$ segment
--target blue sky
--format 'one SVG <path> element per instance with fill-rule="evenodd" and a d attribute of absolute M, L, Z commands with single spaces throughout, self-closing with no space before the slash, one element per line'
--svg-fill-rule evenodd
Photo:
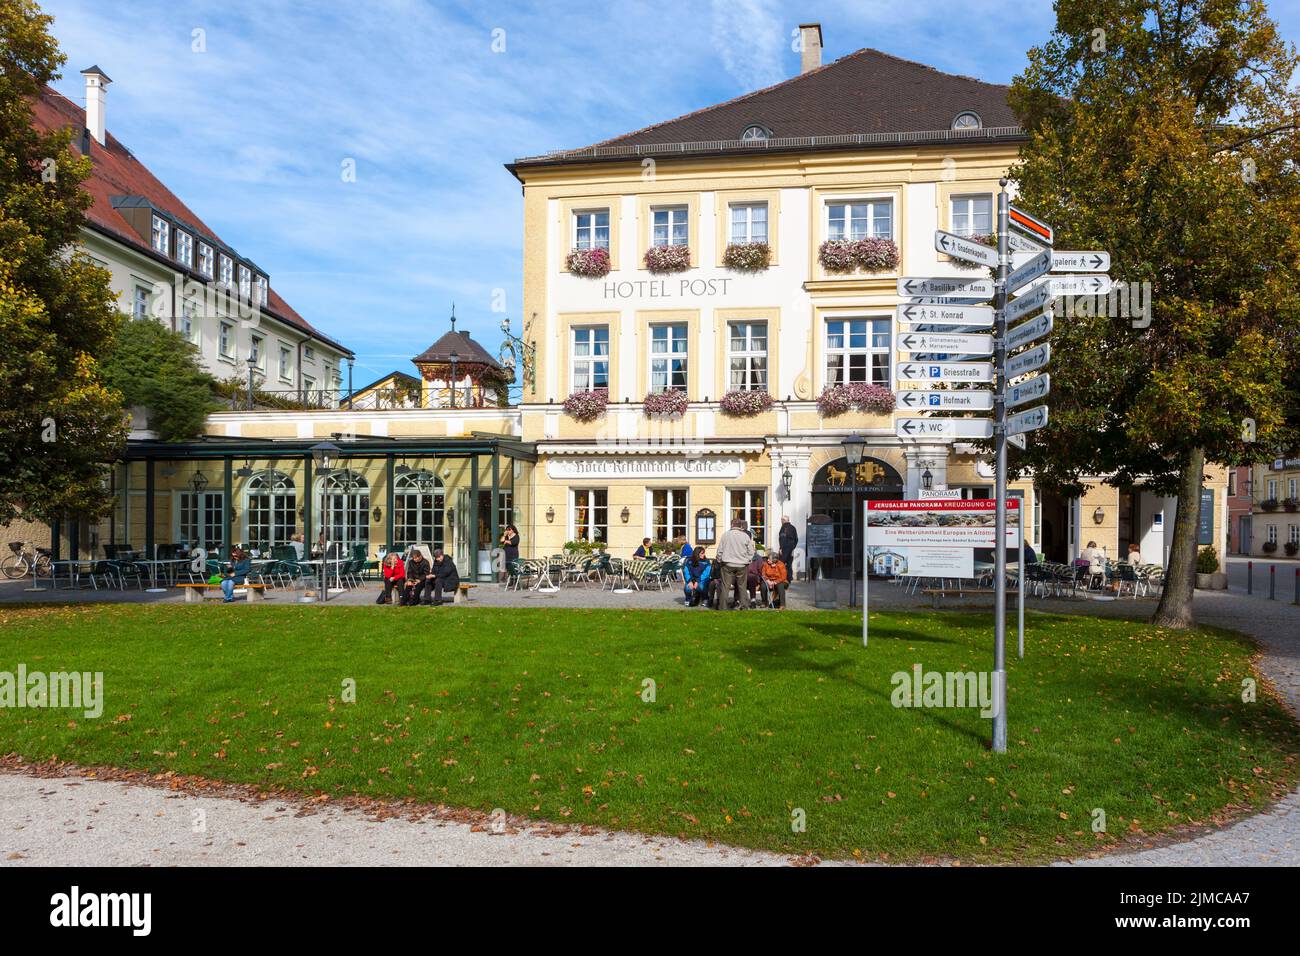
<path fill-rule="evenodd" d="M 499 3 L 493 2 L 195 0 L 42 0 L 68 61 L 59 90 L 84 104 L 80 69 L 96 63 L 113 79 L 107 102 L 107 127 L 229 243 L 270 272 L 273 286 L 315 326 L 357 351 L 355 385 L 394 369 L 414 371 L 408 361 L 445 331 L 453 300 L 460 324 L 496 353 L 501 315 L 491 312 L 494 290 L 503 290 L 506 313 L 520 331 L 522 206 L 518 184 L 502 165 L 516 157 L 587 144 L 729 98 L 797 73 L 790 32 L 802 21 L 822 22 L 827 61 L 866 46 L 993 82 L 1007 82 L 1024 66 L 1026 49 L 1046 38 L 1054 21 L 1049 0 L 850 0 L 846 2 L 782 3 L 775 0 Z M 1276 0 L 1270 5 L 1289 37 L 1300 35 L 1300 3 Z M 340 169 L 354 159 L 357 181 L 344 183 Z M 207 49 L 195 52 L 197 30 Z"/>

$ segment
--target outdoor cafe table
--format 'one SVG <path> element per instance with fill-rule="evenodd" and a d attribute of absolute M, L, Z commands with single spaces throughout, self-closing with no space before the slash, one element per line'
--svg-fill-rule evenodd
<path fill-rule="evenodd" d="M 165 583 L 174 584 L 177 570 L 179 565 L 188 565 L 192 563 L 192 558 L 174 558 L 172 559 L 133 559 L 129 563 L 147 567 L 149 571 L 150 589 L 157 589 L 160 571 Z"/>
<path fill-rule="evenodd" d="M 94 565 L 93 561 L 78 559 L 64 559 L 51 562 L 52 571 L 51 575 L 55 589 L 59 589 L 60 567 L 64 568 L 68 583 L 63 589 L 76 589 L 80 587 L 80 578 L 82 574 L 88 574 L 90 568 Z"/>
<path fill-rule="evenodd" d="M 335 579 L 334 584 L 334 589 L 341 590 L 342 588 L 339 573 L 342 564 L 346 563 L 344 559 L 340 558 L 334 558 L 326 559 L 315 558 L 311 559 L 301 559 L 296 562 L 299 566 L 313 568 L 313 580 L 319 579 L 319 571 L 315 570 L 323 563 L 333 566 L 333 570 Z"/>

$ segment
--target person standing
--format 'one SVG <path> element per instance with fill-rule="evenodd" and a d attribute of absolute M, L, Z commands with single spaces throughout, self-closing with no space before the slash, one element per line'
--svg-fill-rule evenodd
<path fill-rule="evenodd" d="M 718 598 L 718 610 L 722 608 L 730 600 L 730 609 L 744 608 L 746 574 L 747 568 L 755 553 L 754 541 L 747 532 L 744 520 L 737 518 L 732 521 L 730 529 L 721 536 L 716 549 L 717 557 L 721 565 L 721 592 Z"/>
<path fill-rule="evenodd" d="M 432 584 L 432 604 L 439 605 L 443 602 L 443 594 L 448 593 L 454 598 L 460 583 L 457 569 L 452 559 L 439 549 L 434 552 L 434 560 L 431 578 Z"/>
<path fill-rule="evenodd" d="M 504 555 L 504 576 L 502 580 L 508 580 L 512 564 L 519 559 L 520 536 L 517 527 L 512 524 L 508 524 L 502 533 L 500 541 Z"/>
<path fill-rule="evenodd" d="M 788 515 L 782 515 L 778 539 L 781 561 L 785 564 L 787 571 L 792 573 L 794 552 L 799 540 L 797 531 L 791 522 Z"/>
<path fill-rule="evenodd" d="M 405 566 L 399 554 L 394 551 L 390 551 L 385 556 L 382 567 L 383 589 L 376 602 L 378 604 L 391 604 L 394 590 L 396 590 L 400 598 L 406 575 Z"/>

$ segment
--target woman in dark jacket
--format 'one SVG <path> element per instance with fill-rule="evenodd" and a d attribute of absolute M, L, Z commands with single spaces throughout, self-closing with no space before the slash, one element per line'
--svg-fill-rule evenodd
<path fill-rule="evenodd" d="M 520 536 L 517 527 L 512 524 L 508 524 L 502 533 L 500 541 L 504 552 L 504 566 L 505 578 L 508 578 L 512 563 L 519 559 Z"/>
<path fill-rule="evenodd" d="M 402 604 L 406 606 L 415 606 L 421 604 L 421 596 L 426 587 L 432 586 L 429 578 L 433 570 L 422 552 L 414 548 L 405 564 L 405 579 L 402 591 Z"/>
<path fill-rule="evenodd" d="M 456 567 L 452 559 L 439 549 L 434 552 L 434 557 L 432 586 L 433 604 L 440 605 L 443 601 L 443 592 L 448 592 L 454 597 L 460 582 Z"/>

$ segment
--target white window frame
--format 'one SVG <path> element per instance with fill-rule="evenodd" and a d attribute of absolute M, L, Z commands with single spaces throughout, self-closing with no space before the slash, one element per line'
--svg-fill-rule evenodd
<path fill-rule="evenodd" d="M 728 242 L 734 244 L 759 242 L 768 243 L 769 229 L 768 206 L 766 201 L 729 203 L 729 221 Z M 756 223 L 754 214 L 757 209 L 762 209 L 763 214 L 761 223 Z M 756 235 L 755 225 L 761 225 L 761 235 Z M 737 234 L 738 225 L 741 233 Z"/>
<path fill-rule="evenodd" d="M 1296 524 L 1290 524 L 1288 527 L 1288 541 L 1291 543 L 1296 543 L 1300 544 L 1300 525 Z"/>
<path fill-rule="evenodd" d="M 229 256 L 221 253 L 219 267 L 220 265 L 219 281 L 220 285 L 228 290 L 234 285 L 234 260 Z"/>
<path fill-rule="evenodd" d="M 251 302 L 252 291 L 252 271 L 245 266 L 241 264 L 238 268 L 239 295 L 242 300 L 247 302 Z"/>
<path fill-rule="evenodd" d="M 1266 499 L 1276 500 L 1277 498 L 1278 486 L 1277 479 L 1267 479 L 1267 492 Z"/>
<path fill-rule="evenodd" d="M 224 528 L 224 492 L 207 490 L 200 492 L 184 489 L 175 490 L 173 540 L 206 550 L 210 554 L 220 552 L 224 546 L 223 536 Z"/>
<path fill-rule="evenodd" d="M 600 248 L 610 251 L 610 223 L 611 211 L 607 208 L 595 208 L 589 209 L 575 210 L 572 215 L 572 226 L 571 249 L 589 249 Z M 603 241 L 597 236 L 602 227 L 604 231 Z M 603 228 L 598 220 L 603 216 L 604 222 Z"/>
<path fill-rule="evenodd" d="M 151 247 L 156 251 L 164 255 L 170 255 L 170 235 L 171 225 L 168 220 L 154 213 L 151 220 Z"/>
<path fill-rule="evenodd" d="M 650 347 L 648 353 L 648 365 L 650 392 L 660 392 L 672 389 L 685 392 L 689 386 L 689 360 L 690 356 L 689 325 L 684 322 L 670 322 L 668 323 L 655 323 L 650 326 Z M 680 371 L 683 380 L 680 385 L 673 384 L 672 380 L 675 373 L 672 364 L 675 356 L 680 356 L 682 364 Z M 656 351 L 656 334 L 657 330 L 668 330 L 667 337 L 663 340 L 667 346 L 666 351 Z M 678 340 L 685 345 L 684 351 L 679 352 L 673 347 Z M 665 380 L 663 387 L 657 387 L 656 374 L 661 375 Z M 665 365 L 662 373 L 657 373 L 655 368 L 657 362 Z"/>
<path fill-rule="evenodd" d="M 569 492 L 569 527 L 568 539 L 608 544 L 609 540 L 609 490 L 605 487 L 570 487 Z M 586 497 L 586 506 L 590 512 L 587 523 L 587 533 L 580 538 L 578 528 L 579 496 Z M 596 511 L 597 507 L 603 507 L 605 516 L 604 525 L 599 524 L 596 520 Z M 597 505 L 594 497 L 598 494 L 604 494 L 604 505 Z M 602 527 L 605 535 L 599 537 L 595 532 Z"/>
<path fill-rule="evenodd" d="M 283 381 L 292 382 L 292 352 L 291 348 L 281 343 L 279 344 L 278 369 L 279 376 Z"/>
<path fill-rule="evenodd" d="M 727 376 L 727 390 L 765 391 L 769 390 L 769 349 L 768 322 L 764 319 L 737 319 L 727 321 L 727 347 L 728 351 Z M 763 349 L 753 348 L 755 327 L 762 327 Z M 742 330 L 743 347 L 739 351 L 735 348 L 737 336 L 735 331 L 739 326 Z M 752 381 L 758 374 L 755 368 L 755 360 L 761 360 L 761 384 Z M 740 372 L 743 380 L 739 385 L 736 380 L 737 372 L 735 366 L 738 361 L 744 364 Z"/>
<path fill-rule="evenodd" d="M 730 522 L 739 517 L 744 520 L 748 529 L 753 533 L 756 527 L 761 528 L 761 533 L 754 533 L 755 543 L 766 546 L 767 536 L 770 526 L 770 515 L 768 489 L 760 487 L 735 487 L 726 489 L 726 527 L 730 527 Z M 733 500 L 734 495 L 741 495 L 742 501 L 738 508 Z M 753 519 L 761 508 L 762 522 L 757 522 Z M 756 509 L 755 502 L 756 497 L 761 498 L 761 503 Z"/>
<path fill-rule="evenodd" d="M 1300 497 L 1298 493 L 1297 485 L 1300 484 L 1296 478 L 1287 479 L 1288 498 L 1295 498 Z"/>
<path fill-rule="evenodd" d="M 645 520 L 644 537 L 650 537 L 653 543 L 670 542 L 679 534 L 690 539 L 690 486 L 672 486 L 645 488 Z M 666 522 L 663 526 L 667 533 L 662 537 L 658 536 L 655 510 L 658 506 L 655 501 L 656 495 L 664 495 L 666 515 Z M 681 524 L 676 524 L 677 512 L 680 512 Z"/>
<path fill-rule="evenodd" d="M 1278 539 L 1278 526 L 1274 524 L 1268 524 L 1266 530 L 1266 541 L 1277 544 Z"/>
<path fill-rule="evenodd" d="M 610 367 L 609 330 L 608 325 L 572 326 L 570 337 L 570 380 L 574 392 L 609 388 Z M 596 336 L 600 331 L 605 333 L 603 357 L 596 352 Z M 604 385 L 597 385 L 595 367 L 604 364 Z M 579 349 L 580 344 L 586 344 L 586 354 L 580 354 Z M 580 342 L 585 338 L 586 343 Z"/>
<path fill-rule="evenodd" d="M 209 279 L 214 278 L 215 262 L 215 251 L 213 246 L 200 240 L 198 244 L 198 250 L 197 271 L 202 275 Z"/>
<path fill-rule="evenodd" d="M 196 333 L 198 328 L 197 317 L 197 303 L 193 300 L 185 300 L 182 304 L 182 312 L 179 323 L 181 335 L 188 341 L 196 344 Z"/>
<path fill-rule="evenodd" d="M 823 384 L 827 386 L 861 381 L 893 388 L 893 321 L 891 317 L 871 314 L 859 315 L 833 315 L 825 317 L 823 331 Z M 850 374 L 851 355 L 866 355 L 866 379 L 853 379 Z M 854 322 L 867 322 L 865 347 L 852 347 L 852 326 Z M 833 347 L 831 341 L 832 325 L 838 323 L 843 325 L 843 341 L 839 347 Z M 831 362 L 833 356 L 844 356 L 843 371 L 844 377 L 838 380 L 834 377 Z M 877 366 L 873 358 L 884 355 L 885 379 L 879 382 L 873 373 Z M 876 343 L 880 328 L 885 329 L 886 341 L 883 346 Z"/>
<path fill-rule="evenodd" d="M 951 230 L 954 234 L 969 237 L 979 235 L 992 235 L 995 231 L 993 220 L 993 195 L 986 194 L 969 194 L 952 196 L 950 200 L 950 217 L 949 222 Z M 975 219 L 978 214 L 974 210 L 974 204 L 979 201 L 988 202 L 988 228 L 978 229 L 975 225 Z"/>
<path fill-rule="evenodd" d="M 253 474 L 244 485 L 243 528 L 243 540 L 253 546 L 266 545 L 268 549 L 277 546 L 290 545 L 292 536 L 298 532 L 297 521 L 298 494 L 296 486 L 289 475 L 274 469 L 269 469 Z"/>
<path fill-rule="evenodd" d="M 651 227 L 651 246 L 661 247 L 668 246 L 688 246 L 690 233 L 689 223 L 690 219 L 690 206 L 677 204 L 654 207 L 650 209 Z M 665 239 L 660 242 L 659 235 L 661 227 L 660 218 L 661 214 L 666 218 L 662 226 Z"/>
<path fill-rule="evenodd" d="M 896 231 L 894 226 L 895 210 L 895 198 L 891 194 L 853 197 L 828 197 L 823 202 L 823 226 L 825 236 L 829 239 L 851 239 L 876 238 L 894 240 Z M 860 235 L 854 235 L 852 223 L 861 220 L 865 231 Z M 838 218 L 843 220 L 842 232 L 837 235 L 834 224 Z M 882 205 L 888 209 L 888 216 L 882 218 L 878 213 L 877 207 Z M 882 221 L 887 221 L 887 229 L 880 235 L 876 225 Z M 852 208 L 857 206 L 863 206 L 864 210 L 861 216 L 855 215 Z M 839 217 L 832 215 L 836 207 L 843 207 L 844 213 Z"/>
<path fill-rule="evenodd" d="M 218 345 L 218 353 L 221 358 L 233 361 L 235 357 L 233 350 L 234 346 L 234 335 L 233 337 L 234 326 L 228 322 L 222 321 L 219 326 Z"/>
<path fill-rule="evenodd" d="M 269 281 L 267 277 L 258 275 L 255 283 L 258 290 L 258 304 L 264 307 L 269 305 Z"/>
<path fill-rule="evenodd" d="M 177 229 L 175 235 L 175 259 L 186 266 L 193 268 L 193 237 L 183 230 Z"/>
<path fill-rule="evenodd" d="M 304 361 L 308 361 L 315 362 L 315 356 L 314 347 L 308 345 L 303 347 L 303 357 Z"/>
<path fill-rule="evenodd" d="M 265 356 L 264 343 L 264 337 L 256 335 L 250 335 L 248 360 L 251 365 L 259 369 L 264 369 Z"/>
<path fill-rule="evenodd" d="M 134 286 L 132 305 L 132 317 L 136 320 L 142 320 L 148 317 L 151 290 L 143 286 L 138 285 Z"/>

